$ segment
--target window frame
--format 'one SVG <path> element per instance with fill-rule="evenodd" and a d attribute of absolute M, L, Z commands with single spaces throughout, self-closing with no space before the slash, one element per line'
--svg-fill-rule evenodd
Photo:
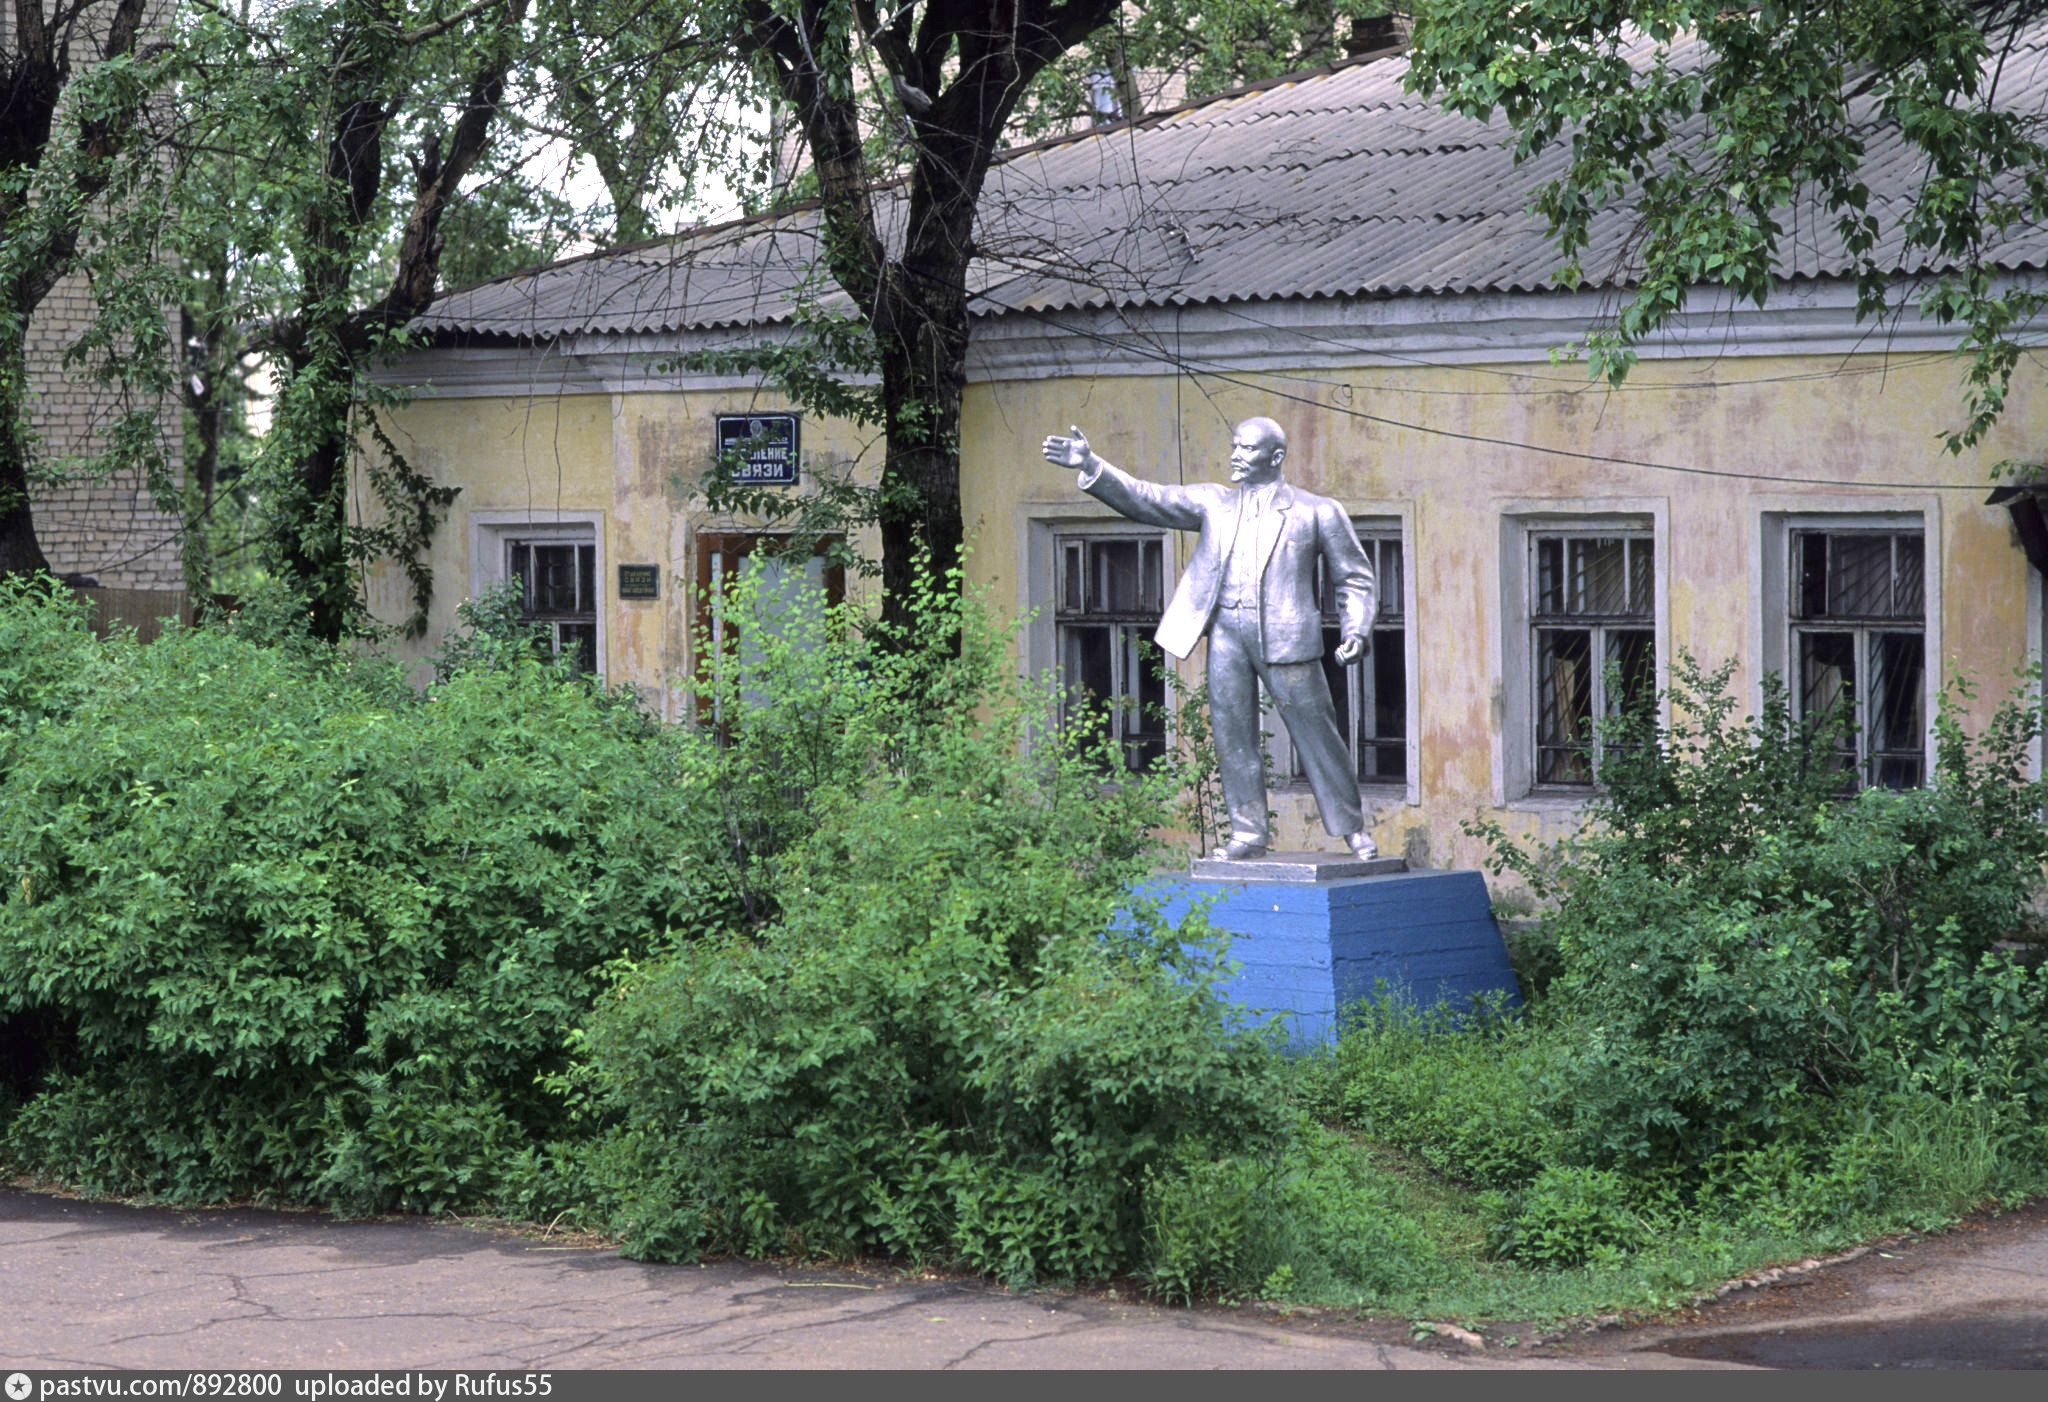
<path fill-rule="evenodd" d="M 1142 707 L 1142 695 L 1129 674 L 1145 646 L 1158 650 L 1153 638 L 1176 581 L 1169 573 L 1168 532 L 1127 523 L 1120 527 L 1093 527 L 1083 530 L 1053 529 L 1049 541 L 1052 572 L 1049 592 L 1055 666 L 1064 674 L 1067 628 L 1104 627 L 1110 629 L 1110 695 L 1118 700 L 1135 700 Z M 1090 609 L 1088 567 L 1094 547 L 1113 543 L 1135 543 L 1139 548 L 1139 574 L 1142 589 L 1145 547 L 1157 550 L 1160 574 L 1156 609 L 1141 606 L 1134 609 Z M 1162 676 L 1160 705 L 1166 711 L 1156 732 L 1132 724 L 1134 707 L 1122 704 L 1106 707 L 1113 744 L 1124 753 L 1126 766 L 1133 770 L 1131 746 L 1157 744 L 1162 755 L 1171 751 L 1175 739 L 1171 715 L 1178 678 L 1173 660 L 1161 654 L 1157 660 Z M 1074 551 L 1080 554 L 1083 598 L 1077 602 L 1071 598 L 1069 560 Z M 1062 701 L 1062 725 L 1067 719 Z"/>
<path fill-rule="evenodd" d="M 1792 610 L 1791 541 L 1794 534 L 1809 532 L 1919 532 L 1922 538 L 1922 597 L 1924 757 L 1923 777 L 1935 773 L 1935 729 L 1931 719 L 1938 713 L 1943 656 L 1943 521 L 1939 495 L 1894 496 L 1817 493 L 1758 497 L 1751 505 L 1749 550 L 1753 587 L 1750 599 L 1750 700 L 1752 714 L 1761 709 L 1763 675 L 1774 672 L 1795 692 L 1798 684 Z"/>
<path fill-rule="evenodd" d="M 738 563 L 768 543 L 791 538 L 792 532 L 724 529 L 699 529 L 690 536 L 696 586 L 691 605 L 690 647 L 692 658 L 691 675 L 695 675 L 705 661 L 701 651 L 706 640 L 715 648 L 726 647 L 725 626 L 715 603 L 724 578 L 737 569 Z M 846 599 L 845 566 L 827 560 L 822 572 L 827 604 L 836 606 Z M 693 689 L 695 718 L 702 723 L 718 725 L 714 700 Z M 828 546 L 843 542 L 843 536 L 821 535 L 810 558 L 824 557 Z"/>
<path fill-rule="evenodd" d="M 1794 715 L 1802 722 L 1809 721 L 1805 638 L 1847 635 L 1852 650 L 1850 706 L 1854 729 L 1843 753 L 1857 790 L 1882 786 L 1876 776 L 1879 763 L 1912 756 L 1918 763 L 1918 781 L 1903 788 L 1925 787 L 1931 776 L 1927 753 L 1931 733 L 1925 683 L 1927 666 L 1926 542 L 1923 530 L 1899 525 L 1794 525 L 1786 531 L 1786 589 L 1784 601 L 1787 630 L 1788 689 Z M 1808 613 L 1804 555 L 1807 541 L 1822 541 L 1824 590 L 1833 577 L 1832 561 L 1837 541 L 1883 540 L 1888 546 L 1887 588 L 1896 596 L 1903 565 L 1898 544 L 1910 536 L 1919 540 L 1920 604 L 1917 615 L 1831 613 L 1824 593 L 1820 613 Z M 1873 689 L 1878 670 L 1873 656 L 1880 636 L 1914 636 L 1920 640 L 1921 695 L 1917 709 L 1919 743 L 1916 749 L 1872 750 Z"/>
<path fill-rule="evenodd" d="M 589 545 L 593 550 L 591 621 L 595 628 L 593 672 L 599 679 L 609 679 L 609 613 L 615 601 L 607 587 L 608 558 L 604 513 L 599 511 L 475 510 L 469 514 L 469 596 L 475 599 L 511 578 L 511 546 L 514 541 L 552 545 L 570 544 Z"/>
<path fill-rule="evenodd" d="M 1533 526 L 1526 534 L 1526 574 L 1528 633 L 1532 767 L 1531 793 L 1596 793 L 1602 751 L 1598 731 L 1599 720 L 1619 714 L 1619 704 L 1607 693 L 1606 674 L 1615 634 L 1650 634 L 1653 648 L 1651 675 L 1653 689 L 1661 670 L 1656 645 L 1656 539 L 1650 527 L 1572 526 Z M 1626 610 L 1601 612 L 1588 608 L 1547 610 L 1542 599 L 1544 584 L 1543 547 L 1554 541 L 1560 546 L 1559 568 L 1570 575 L 1573 542 L 1614 541 L 1623 548 L 1623 591 L 1628 597 Z M 1584 632 L 1587 636 L 1586 677 L 1588 734 L 1574 742 L 1544 736 L 1543 676 L 1537 662 L 1544 654 L 1544 633 Z M 1587 777 L 1578 781 L 1544 777 L 1545 755 L 1550 751 L 1584 752 Z M 1635 605 L 1634 565 L 1644 547 L 1651 553 L 1648 596 L 1639 610 Z"/>
<path fill-rule="evenodd" d="M 560 660 L 564 649 L 564 628 L 589 627 L 592 647 L 583 670 L 596 674 L 596 633 L 603 592 L 595 570 L 596 545 L 594 540 L 547 535 L 535 536 L 507 533 L 502 539 L 506 557 L 504 578 L 520 577 L 524 585 L 522 608 L 525 620 L 547 628 L 551 656 Z M 540 586 L 535 555 L 538 550 L 573 550 L 573 608 L 542 610 L 536 606 L 535 593 Z M 522 573 L 520 555 L 525 552 L 526 568 Z"/>
<path fill-rule="evenodd" d="M 1533 536 L 1561 534 L 1608 536 L 1648 533 L 1653 551 L 1651 624 L 1654 642 L 1658 721 L 1668 724 L 1668 682 L 1671 645 L 1669 589 L 1672 561 L 1668 498 L 1495 498 L 1492 503 L 1499 531 L 1494 581 L 1498 603 L 1497 625 L 1486 632 L 1487 659 L 1497 682 L 1490 698 L 1492 805 L 1511 812 L 1578 811 L 1598 792 L 1598 784 L 1537 784 L 1537 702 L 1535 656 Z"/>

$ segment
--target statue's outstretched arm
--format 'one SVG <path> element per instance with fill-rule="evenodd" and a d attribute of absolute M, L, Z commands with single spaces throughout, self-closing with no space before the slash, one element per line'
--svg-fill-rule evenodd
<path fill-rule="evenodd" d="M 1057 465 L 1080 471 L 1078 486 L 1128 518 L 1167 529 L 1200 530 L 1205 519 L 1197 496 L 1185 487 L 1167 486 L 1141 481 L 1121 471 L 1094 453 L 1077 425 L 1067 436 L 1049 436 L 1043 444 L 1044 457 Z"/>

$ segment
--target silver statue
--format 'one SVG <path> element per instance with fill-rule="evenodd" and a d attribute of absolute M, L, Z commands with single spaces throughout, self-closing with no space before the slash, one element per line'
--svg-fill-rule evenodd
<path fill-rule="evenodd" d="M 1128 518 L 1166 529 L 1199 531 L 1199 540 L 1154 636 L 1165 652 L 1185 659 L 1205 632 L 1209 635 L 1208 678 L 1212 725 L 1232 835 L 1215 857 L 1246 860 L 1264 855 L 1268 846 L 1267 799 L 1260 742 L 1259 682 L 1264 683 L 1305 766 L 1326 829 L 1364 859 L 1378 855 L 1364 823 L 1357 782 L 1322 665 L 1322 621 L 1315 583 L 1318 558 L 1333 585 L 1341 626 L 1335 661 L 1347 665 L 1366 653 L 1378 594 L 1373 569 L 1344 510 L 1335 501 L 1291 486 L 1282 479 L 1286 434 L 1274 420 L 1256 416 L 1236 426 L 1231 443 L 1231 482 L 1168 487 L 1136 480 L 1095 455 L 1078 427 L 1043 442 L 1047 460 L 1079 471 L 1079 487 Z"/>

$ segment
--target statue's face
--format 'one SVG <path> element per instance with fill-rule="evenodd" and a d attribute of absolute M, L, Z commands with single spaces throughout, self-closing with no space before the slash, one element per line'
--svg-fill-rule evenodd
<path fill-rule="evenodd" d="M 1237 426 L 1233 435 L 1230 461 L 1232 482 L 1250 486 L 1259 486 L 1279 478 L 1285 448 L 1269 435 L 1248 424 Z"/>

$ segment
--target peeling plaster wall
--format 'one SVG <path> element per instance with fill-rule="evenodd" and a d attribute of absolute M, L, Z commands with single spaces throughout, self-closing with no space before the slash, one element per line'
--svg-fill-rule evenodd
<path fill-rule="evenodd" d="M 478 540 L 469 520 L 475 514 L 522 515 L 541 522 L 565 513 L 601 513 L 604 611 L 601 624 L 608 679 L 634 686 L 650 709 L 674 719 L 688 714 L 687 671 L 696 621 L 697 534 L 749 530 L 755 522 L 706 510 L 696 485 L 712 459 L 716 414 L 790 411 L 794 407 L 773 396 L 744 391 L 421 399 L 391 416 L 394 436 L 414 466 L 433 480 L 462 488 L 448 518 L 436 531 L 428 557 L 436 580 L 427 635 L 413 649 L 422 657 L 438 646 L 481 570 L 491 572 L 496 564 L 470 558 Z M 805 421 L 799 491 L 810 490 L 822 472 L 858 471 L 872 482 L 880 457 L 872 435 L 843 425 Z M 378 617 L 395 621 L 411 611 L 411 599 L 403 576 L 384 561 L 371 575 L 371 605 Z M 662 573 L 658 600 L 621 602 L 615 596 L 619 564 L 656 564 Z M 870 555 L 879 551 L 878 538 L 858 543 Z M 849 595 L 860 596 L 862 581 L 849 579 Z"/>
<path fill-rule="evenodd" d="M 1966 674 L 1980 683 L 1970 711 L 1980 721 L 2039 646 L 2027 565 L 2003 510 L 1983 505 L 1995 462 L 2036 456 L 2048 425 L 2048 395 L 2021 383 L 1992 441 L 1957 459 L 1939 446 L 1961 405 L 1956 361 L 1934 356 L 1765 356 L 1645 360 L 1620 391 L 1586 381 L 1577 367 L 1540 364 L 1319 368 L 1311 375 L 1021 377 L 970 383 L 963 422 L 964 495 L 973 577 L 1004 605 L 1045 597 L 1050 582 L 1025 579 L 1029 522 L 1101 518 L 1102 511 L 1038 454 L 1043 435 L 1079 423 L 1102 456 L 1142 476 L 1169 482 L 1223 477 L 1230 424 L 1253 413 L 1276 416 L 1291 434 L 1287 476 L 1364 514 L 1406 516 L 1413 588 L 1407 615 L 1418 655 L 1410 722 L 1418 737 L 1411 796 L 1384 797 L 1372 811 L 1380 847 L 1432 866 L 1477 866 L 1484 854 L 1459 829 L 1460 820 L 1486 812 L 1527 838 L 1559 837 L 1580 821 L 1577 802 L 1505 793 L 1501 777 L 1509 704 L 1498 668 L 1518 644 L 1503 626 L 1503 511 L 1596 510 L 1617 503 L 1657 517 L 1661 663 L 1682 646 L 1709 666 L 1736 659 L 1738 698 L 1753 706 L 1761 670 L 1759 636 L 1773 624 L 1759 597 L 1758 563 L 1770 512 L 1888 508 L 1923 512 L 1939 612 L 1928 621 L 1943 679 Z M 712 453 L 713 414 L 789 407 L 754 390 L 613 391 L 419 400 L 394 416 L 400 439 L 432 478 L 464 489 L 433 547 L 437 591 L 427 649 L 437 644 L 471 578 L 466 513 L 488 508 L 604 512 L 609 597 L 619 563 L 660 563 L 664 588 L 657 604 L 608 603 L 609 671 L 674 717 L 686 714 L 677 682 L 689 663 L 697 531 L 745 529 L 747 522 L 706 516 L 692 488 Z M 804 422 L 805 477 L 849 462 L 873 481 L 880 445 L 851 426 Z M 1306 793 L 1279 795 L 1282 845 L 1329 848 Z M 380 613 L 403 599 L 387 573 L 378 579 Z M 1486 441 L 1566 449 L 1601 462 Z"/>

